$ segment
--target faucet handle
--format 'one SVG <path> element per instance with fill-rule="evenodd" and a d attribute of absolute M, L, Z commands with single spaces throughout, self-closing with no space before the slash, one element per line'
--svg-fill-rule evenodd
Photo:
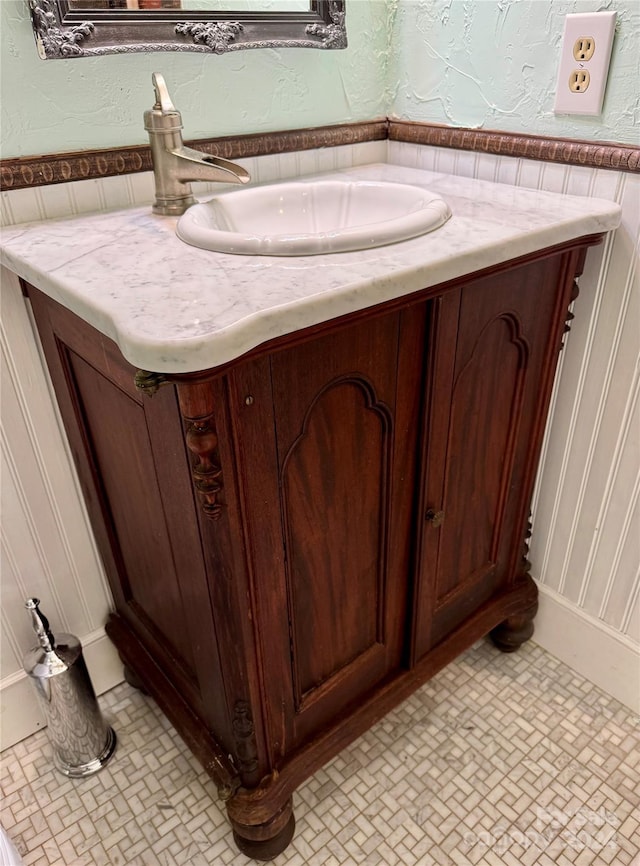
<path fill-rule="evenodd" d="M 152 75 L 152 82 L 155 90 L 156 102 L 154 106 L 154 110 L 160 110 L 164 113 L 172 112 L 176 111 L 168 91 L 165 80 L 163 75 L 155 71 Z"/>

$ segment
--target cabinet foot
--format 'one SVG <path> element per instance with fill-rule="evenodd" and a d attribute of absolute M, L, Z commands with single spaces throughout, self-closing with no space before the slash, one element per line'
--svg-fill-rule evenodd
<path fill-rule="evenodd" d="M 490 632 L 491 640 L 498 649 L 506 653 L 514 652 L 533 635 L 534 629 L 533 621 L 537 611 L 538 606 L 537 601 L 521 613 L 510 616 Z"/>
<path fill-rule="evenodd" d="M 275 817 L 265 824 L 255 825 L 243 825 L 231 819 L 234 839 L 240 851 L 250 858 L 263 861 L 269 861 L 278 856 L 290 843 L 294 833 L 295 825 L 295 819 L 292 809 L 292 803 L 289 799 Z"/>

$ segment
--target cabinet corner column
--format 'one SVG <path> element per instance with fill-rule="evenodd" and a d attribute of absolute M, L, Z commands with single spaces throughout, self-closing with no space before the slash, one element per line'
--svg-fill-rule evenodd
<path fill-rule="evenodd" d="M 218 520 L 222 515 L 222 506 L 219 499 L 223 487 L 222 474 L 218 453 L 218 440 L 214 412 L 215 407 L 210 382 L 188 384 L 178 384 L 177 391 L 181 414 L 186 424 L 185 438 L 188 449 L 195 458 L 192 464 L 192 480 L 201 509 L 209 519 Z"/>
<path fill-rule="evenodd" d="M 521 600 L 519 602 L 519 609 L 504 620 L 490 632 L 490 637 L 495 646 L 502 652 L 510 653 L 518 650 L 522 644 L 531 638 L 534 632 L 534 621 L 538 608 L 538 588 L 530 574 L 531 563 L 528 558 L 529 554 L 529 541 L 532 530 L 532 521 L 530 516 L 526 528 L 522 551 L 521 567 L 519 580 Z"/>
<path fill-rule="evenodd" d="M 191 476 L 198 506 L 218 643 L 221 654 L 226 704 L 230 727 L 229 750 L 241 784 L 225 802 L 237 846 L 245 855 L 258 860 L 271 860 L 286 848 L 292 838 L 295 826 L 290 791 L 274 787 L 270 753 L 264 729 L 264 713 L 250 584 L 250 567 L 246 545 L 238 474 L 242 472 L 231 429 L 229 399 L 223 378 L 203 381 L 180 382 L 177 386 L 179 406 L 185 429 L 185 442 L 191 458 Z"/>

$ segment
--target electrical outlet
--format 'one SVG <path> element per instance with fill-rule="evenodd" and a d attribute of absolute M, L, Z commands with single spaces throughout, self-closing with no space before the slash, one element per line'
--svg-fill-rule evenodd
<path fill-rule="evenodd" d="M 573 53 L 574 59 L 578 61 L 587 61 L 591 59 L 595 50 L 595 39 L 588 37 L 581 37 L 574 43 Z"/>
<path fill-rule="evenodd" d="M 597 115 L 601 112 L 608 73 L 615 28 L 616 12 L 570 13 L 565 18 L 565 22 L 558 75 L 554 113 L 563 114 Z"/>
<path fill-rule="evenodd" d="M 574 70 L 571 74 L 569 80 L 569 88 L 572 93 L 584 93 L 590 85 L 590 74 L 588 70 Z"/>

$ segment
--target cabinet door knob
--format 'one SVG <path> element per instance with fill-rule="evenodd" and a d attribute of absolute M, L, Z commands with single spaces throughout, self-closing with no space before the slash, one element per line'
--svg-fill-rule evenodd
<path fill-rule="evenodd" d="M 430 508 L 426 512 L 425 516 L 425 520 L 431 523 L 431 525 L 435 528 L 439 527 L 443 522 L 445 516 L 444 511 L 439 510 L 439 511 Z"/>

